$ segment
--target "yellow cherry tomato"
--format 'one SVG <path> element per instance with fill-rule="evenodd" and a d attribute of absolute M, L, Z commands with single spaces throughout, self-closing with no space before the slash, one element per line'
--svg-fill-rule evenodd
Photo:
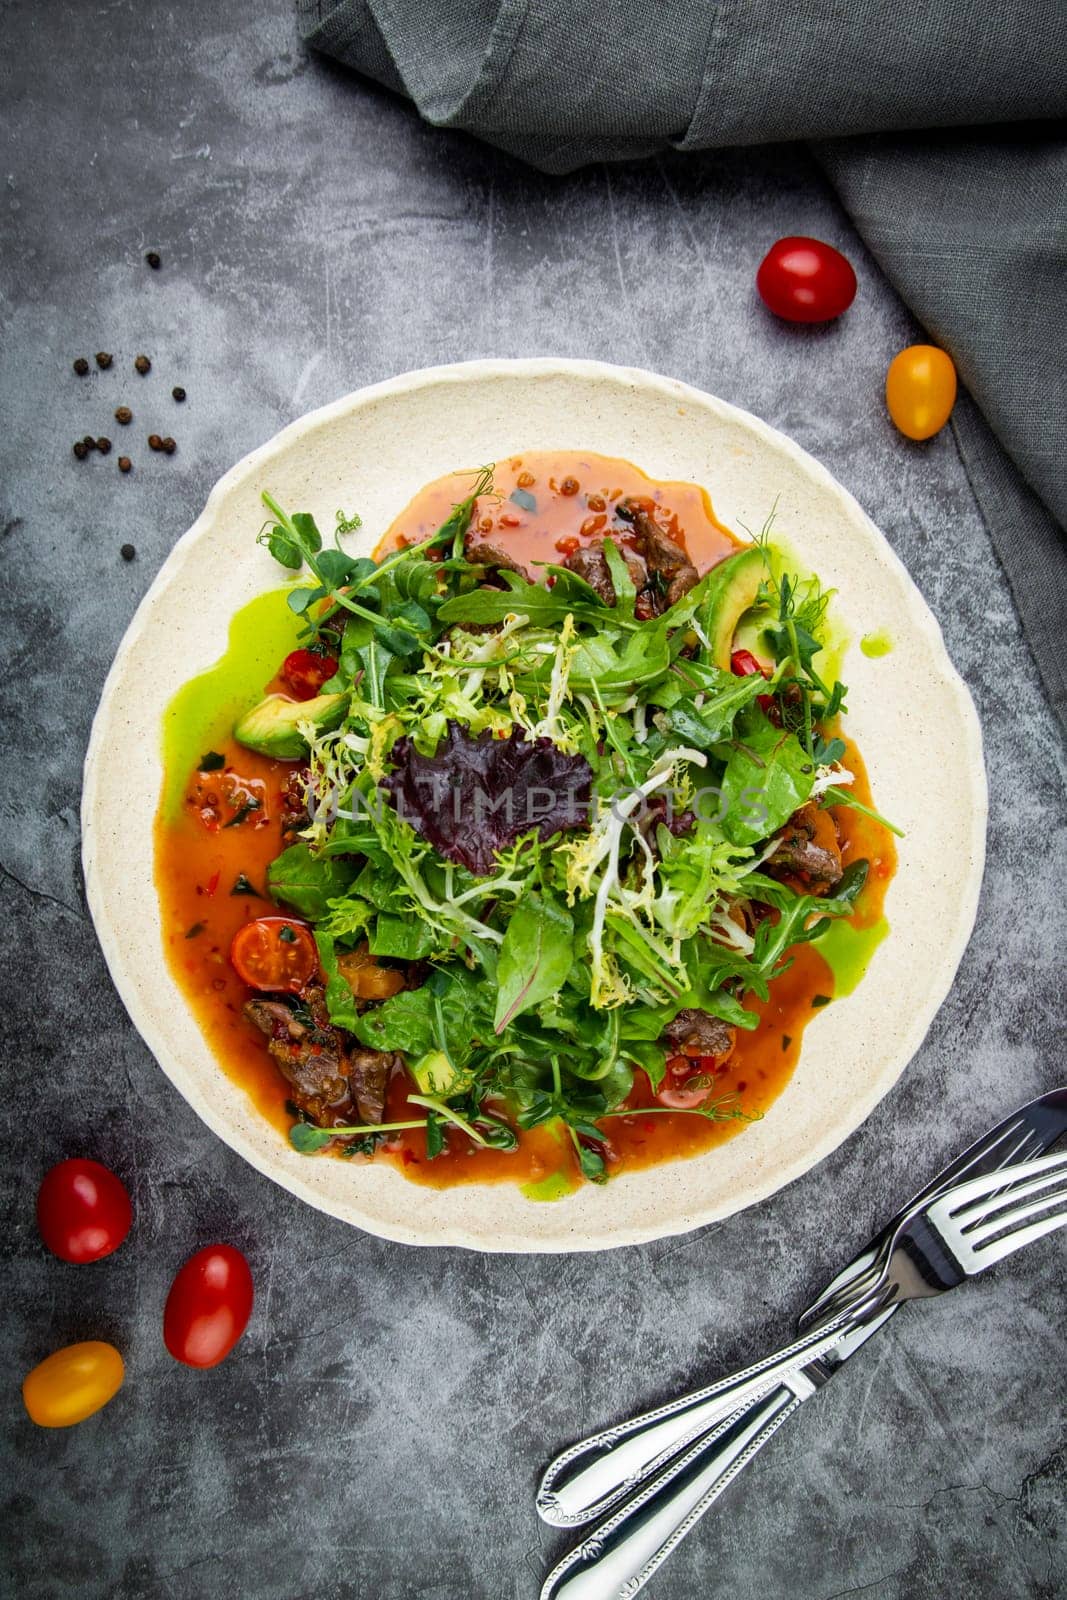
<path fill-rule="evenodd" d="M 124 1381 L 124 1363 L 119 1351 L 108 1342 L 86 1341 L 59 1349 L 36 1366 L 24 1379 L 22 1390 L 25 1407 L 31 1419 L 41 1427 L 60 1428 L 77 1424 L 97 1412 L 114 1397 Z"/>
<path fill-rule="evenodd" d="M 937 433 L 946 423 L 951 413 L 957 393 L 957 380 L 954 364 L 946 352 L 931 345 L 914 345 L 903 350 L 891 361 L 886 378 L 886 401 L 891 419 L 901 433 L 912 440 L 925 440 Z"/>

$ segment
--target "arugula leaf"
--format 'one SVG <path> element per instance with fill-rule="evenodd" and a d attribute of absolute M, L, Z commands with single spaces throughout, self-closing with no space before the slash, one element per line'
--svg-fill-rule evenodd
<path fill-rule="evenodd" d="M 829 929 L 833 919 L 850 914 L 867 880 L 870 865 L 865 859 L 850 863 L 832 895 L 823 897 L 796 893 L 781 884 L 760 874 L 751 874 L 749 881 L 753 898 L 776 907 L 780 913 L 777 923 L 762 922 L 757 932 L 752 965 L 767 976 L 774 973 L 777 963 L 791 946 L 816 940 Z"/>
<path fill-rule="evenodd" d="M 502 570 L 496 575 L 507 586 L 503 591 L 481 588 L 456 596 L 443 603 L 438 612 L 438 623 L 449 625 L 456 623 L 499 623 L 512 614 L 524 614 L 534 626 L 554 626 L 560 624 L 568 614 L 600 621 L 608 610 L 592 589 L 570 572 L 566 577 L 576 581 L 572 584 L 557 583 L 552 591 L 513 572 Z M 577 583 L 586 592 L 575 598 Z"/>
<path fill-rule="evenodd" d="M 697 748 L 707 750 L 730 737 L 738 714 L 752 704 L 758 696 L 768 692 L 769 682 L 758 675 L 738 677 L 712 669 L 719 684 L 709 684 L 702 690 L 703 698 L 699 707 L 677 705 L 666 713 L 667 725 Z M 707 683 L 708 668 L 702 675 Z"/>
<path fill-rule="evenodd" d="M 365 674 L 361 684 L 361 692 L 368 701 L 379 709 L 386 709 L 385 679 L 390 666 L 395 658 L 393 653 L 375 637 L 356 650 Z"/>
<path fill-rule="evenodd" d="M 641 624 L 627 636 L 621 652 L 615 650 L 602 633 L 583 640 L 575 656 L 570 673 L 570 684 L 577 689 L 605 691 L 620 688 L 632 693 L 635 686 L 650 683 L 667 672 L 671 661 L 665 617 Z"/>

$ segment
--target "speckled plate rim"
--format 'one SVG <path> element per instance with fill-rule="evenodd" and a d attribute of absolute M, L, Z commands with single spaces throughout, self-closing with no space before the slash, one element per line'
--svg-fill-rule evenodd
<path fill-rule="evenodd" d="M 136 611 L 105 682 L 86 755 L 82 809 L 84 871 L 88 903 L 111 975 L 132 1020 L 168 1077 L 212 1131 L 263 1173 L 308 1203 L 379 1236 L 410 1244 L 456 1245 L 483 1251 L 546 1252 L 612 1248 L 691 1231 L 757 1203 L 807 1172 L 852 1133 L 899 1078 L 948 992 L 975 920 L 984 861 L 987 794 L 978 718 L 971 697 L 948 657 L 939 626 L 892 549 L 849 492 L 795 442 L 751 414 L 686 384 L 645 371 L 571 359 L 480 360 L 418 370 L 361 389 L 299 419 L 236 464 L 214 487 L 200 516 L 175 546 Z M 439 418 L 444 440 L 459 417 L 479 423 L 492 448 L 479 452 L 459 446 L 410 478 L 408 492 L 450 466 L 541 447 L 580 448 L 632 458 L 653 476 L 703 481 L 727 523 L 750 510 L 743 492 L 720 495 L 722 476 L 741 484 L 775 467 L 769 482 L 787 481 L 784 533 L 823 578 L 842 590 L 842 613 L 858 635 L 889 614 L 898 648 L 891 672 L 879 671 L 855 648 L 846 657 L 851 729 L 861 742 L 880 806 L 907 803 L 907 787 L 898 781 L 908 736 L 908 765 L 942 754 L 927 780 L 943 803 L 948 838 L 923 833 L 921 812 L 887 903 L 897 931 L 882 944 L 857 992 L 827 1008 L 809 1027 L 797 1072 L 764 1121 L 700 1157 L 617 1177 L 603 1189 L 588 1185 L 553 1205 L 530 1202 L 511 1184 L 434 1189 L 408 1182 L 388 1165 L 310 1159 L 296 1154 L 219 1068 L 167 969 L 154 893 L 144 896 L 162 769 L 156 745 L 163 708 L 181 678 L 155 686 L 137 682 L 138 658 L 168 624 L 190 623 L 199 640 L 195 663 L 181 667 L 186 678 L 218 658 L 225 636 L 223 545 L 234 538 L 231 505 L 272 483 L 295 445 L 337 447 L 359 418 L 359 438 L 377 427 L 388 450 L 380 419 L 405 415 L 418 437 L 427 438 L 426 417 Z M 237 555 L 245 598 L 277 581 L 252 539 L 259 520 L 242 517 Z M 501 440 L 500 397 L 537 415 L 562 395 L 582 401 L 539 433 L 519 420 Z M 389 519 L 374 475 L 396 470 L 371 458 L 359 483 L 375 485 L 381 526 L 366 529 L 368 549 Z M 190 578 L 198 582 L 196 616 L 173 610 Z M 325 504 L 352 503 L 337 481 L 324 490 Z M 826 1117 L 811 1101 L 830 1084 Z M 113 821 L 119 795 L 127 801 L 121 828 Z M 303 503 L 319 512 L 310 478 Z M 394 515 L 409 495 L 399 492 L 391 502 Z M 846 1041 L 861 1040 L 862 1065 Z"/>

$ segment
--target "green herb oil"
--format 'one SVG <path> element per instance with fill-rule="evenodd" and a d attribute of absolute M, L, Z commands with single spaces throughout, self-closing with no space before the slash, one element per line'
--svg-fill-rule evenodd
<path fill-rule="evenodd" d="M 882 630 L 877 632 L 868 633 L 861 638 L 860 645 L 861 652 L 868 658 L 878 658 L 889 654 L 893 648 L 893 641 L 888 631 Z"/>
<path fill-rule="evenodd" d="M 888 921 L 883 917 L 870 926 L 857 929 L 845 920 L 836 920 L 825 934 L 821 936 L 816 947 L 831 969 L 834 976 L 834 999 L 853 993 L 864 976 L 875 951 L 889 931 Z"/>
<path fill-rule="evenodd" d="M 526 1199 L 537 1202 L 549 1202 L 559 1200 L 573 1193 L 579 1186 L 579 1180 L 576 1175 L 565 1171 L 556 1171 L 535 1182 L 529 1182 L 521 1186 L 521 1192 Z"/>
<path fill-rule="evenodd" d="M 202 753 L 218 741 L 227 739 L 237 718 L 264 695 L 266 685 L 274 677 L 284 656 L 297 647 L 301 623 L 286 603 L 287 588 L 261 594 L 235 614 L 230 625 L 227 648 L 216 664 L 178 689 L 164 712 L 162 731 L 164 774 L 164 813 L 170 818 L 180 806 L 188 778 Z"/>

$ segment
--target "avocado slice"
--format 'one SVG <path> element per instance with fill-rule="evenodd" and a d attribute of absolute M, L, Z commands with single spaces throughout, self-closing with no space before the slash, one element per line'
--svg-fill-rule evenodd
<path fill-rule="evenodd" d="M 348 702 L 348 693 L 323 694 L 307 701 L 292 701 L 279 694 L 271 694 L 248 711 L 237 723 L 234 729 L 234 737 L 247 747 L 270 757 L 281 759 L 297 759 L 307 754 L 308 744 L 297 725 L 310 722 L 318 732 L 329 732 L 341 724 Z"/>
<path fill-rule="evenodd" d="M 456 1067 L 443 1050 L 431 1050 L 410 1068 L 422 1093 L 446 1099 L 469 1089 L 473 1082 L 472 1073 Z"/>
<path fill-rule="evenodd" d="M 702 617 L 705 632 L 710 643 L 712 664 L 724 671 L 730 671 L 733 638 L 740 619 L 755 603 L 760 584 L 768 575 L 762 550 L 754 545 L 730 556 L 713 568 L 707 578 L 708 588 Z"/>

